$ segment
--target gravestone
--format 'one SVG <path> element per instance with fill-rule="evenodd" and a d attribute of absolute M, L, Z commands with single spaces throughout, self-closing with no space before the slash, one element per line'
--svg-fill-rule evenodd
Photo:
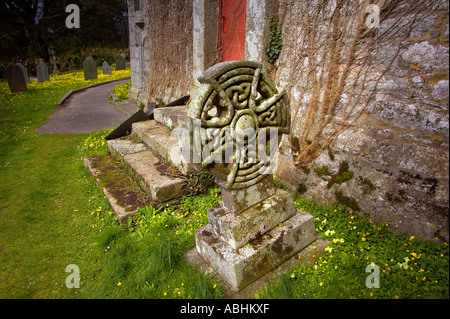
<path fill-rule="evenodd" d="M 45 63 L 44 61 L 40 61 L 36 68 L 37 74 L 37 79 L 39 83 L 45 82 L 50 80 L 49 76 L 49 72 L 48 67 Z"/>
<path fill-rule="evenodd" d="M 16 65 L 20 67 L 23 73 L 25 80 L 27 84 L 31 84 L 31 82 L 28 75 L 27 70 L 23 64 L 19 62 L 20 63 L 16 63 Z"/>
<path fill-rule="evenodd" d="M 55 61 L 53 64 L 53 74 L 55 75 L 59 75 L 60 73 L 59 68 L 58 70 L 57 64 Z"/>
<path fill-rule="evenodd" d="M 199 255 L 213 267 L 234 292 L 241 290 L 316 240 L 314 220 L 312 216 L 296 208 L 291 194 L 275 187 L 272 172 L 275 166 L 274 158 L 282 135 L 290 132 L 290 108 L 288 99 L 283 89 L 280 94 L 272 82 L 261 73 L 262 64 L 248 61 L 231 61 L 217 64 L 205 71 L 198 79 L 201 84 L 189 106 L 188 116 L 192 119 L 190 133 L 194 148 L 193 155 L 216 179 L 216 183 L 222 188 L 222 202 L 208 210 L 208 224 L 195 232 L 196 248 Z"/>
<path fill-rule="evenodd" d="M 96 63 L 92 57 L 88 57 L 83 63 L 83 68 L 84 72 L 85 80 L 97 79 L 98 77 L 97 68 Z"/>
<path fill-rule="evenodd" d="M 107 61 L 103 61 L 102 68 L 101 66 L 102 74 L 107 75 L 112 74 L 111 68 Z"/>
<path fill-rule="evenodd" d="M 6 76 L 8 83 L 11 92 L 23 92 L 27 91 L 27 86 L 25 78 L 22 70 L 19 66 L 15 65 L 8 65 L 5 71 Z"/>
<path fill-rule="evenodd" d="M 125 58 L 121 55 L 117 55 L 119 56 L 116 56 L 115 61 L 116 66 L 116 70 L 121 70 L 126 68 L 126 62 Z"/>

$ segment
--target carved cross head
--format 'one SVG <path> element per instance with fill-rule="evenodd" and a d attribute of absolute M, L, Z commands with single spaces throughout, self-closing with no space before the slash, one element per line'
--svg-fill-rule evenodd
<path fill-rule="evenodd" d="M 223 186 L 228 189 L 242 189 L 254 185 L 273 172 L 274 164 L 274 158 L 282 134 L 288 134 L 290 130 L 290 107 L 288 98 L 284 90 L 279 93 L 272 81 L 261 72 L 262 67 L 260 63 L 248 61 L 231 61 L 217 64 L 205 71 L 198 79 L 201 85 L 189 105 L 188 115 L 200 124 L 201 143 L 194 143 L 194 151 L 201 156 L 201 164 L 208 169 L 210 173 L 223 182 Z"/>

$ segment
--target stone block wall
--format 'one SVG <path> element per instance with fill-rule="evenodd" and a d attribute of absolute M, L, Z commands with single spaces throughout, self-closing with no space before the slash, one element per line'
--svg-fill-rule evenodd
<path fill-rule="evenodd" d="M 374 57 L 381 66 L 393 56 L 399 46 L 400 50 L 391 67 L 380 80 L 374 97 L 359 120 L 338 136 L 334 143 L 312 162 L 299 168 L 293 164 L 294 156 L 286 137 L 279 155 L 277 177 L 287 185 L 298 189 L 305 197 L 312 197 L 320 201 L 338 201 L 359 212 L 364 212 L 376 222 L 389 222 L 394 230 L 427 239 L 438 239 L 448 241 L 449 175 L 449 92 L 448 1 L 436 1 L 430 14 L 418 15 L 418 20 L 410 34 L 398 34 L 398 42 L 382 46 Z M 298 93 L 309 89 L 301 83 L 286 83 L 286 76 L 290 71 L 286 66 L 290 63 L 280 63 L 281 68 L 277 73 L 277 84 L 290 84 L 289 96 L 293 105 L 304 102 L 297 98 Z M 295 53 L 295 45 L 288 43 L 284 49 L 286 58 Z M 380 23 L 380 32 L 388 30 L 394 21 L 386 20 Z M 404 16 L 405 21 L 413 16 Z"/>
<path fill-rule="evenodd" d="M 149 51 L 149 43 L 147 35 L 147 31 L 149 19 L 148 14 L 148 10 L 146 10 L 146 5 L 144 1 L 140 1 L 139 6 L 135 8 L 135 1 L 128 1 L 128 7 L 129 33 L 130 60 L 131 84 L 129 95 L 132 100 L 145 100 L 145 97 L 140 99 L 140 95 L 145 95 L 146 88 L 145 83 L 145 75 L 148 71 L 149 65 L 148 60 L 146 61 L 145 53 Z"/>
<path fill-rule="evenodd" d="M 129 9 L 131 80 L 130 98 L 142 102 L 146 105 L 149 100 L 158 104 L 165 104 L 188 94 L 192 81 L 193 52 L 192 48 L 193 26 L 193 5 L 192 1 L 173 0 L 140 1 L 140 10 L 135 10 L 134 5 L 135 1 L 128 0 Z"/>

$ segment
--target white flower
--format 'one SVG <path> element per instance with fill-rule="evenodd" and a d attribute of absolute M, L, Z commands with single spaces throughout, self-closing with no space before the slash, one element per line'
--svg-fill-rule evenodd
<path fill-rule="evenodd" d="M 334 235 L 335 233 L 335 231 L 331 230 L 327 230 L 325 233 L 326 236 Z"/>

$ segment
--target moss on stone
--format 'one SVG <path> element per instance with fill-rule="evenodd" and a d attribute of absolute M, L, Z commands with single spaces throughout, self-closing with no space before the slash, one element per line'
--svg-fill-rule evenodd
<path fill-rule="evenodd" d="M 316 167 L 313 169 L 316 174 L 316 175 L 321 176 L 326 175 L 330 175 L 329 167 L 325 165 L 325 166 Z"/>
<path fill-rule="evenodd" d="M 301 166 L 300 168 L 307 176 L 310 172 L 310 170 L 308 166 L 304 165 L 305 166 Z"/>
<path fill-rule="evenodd" d="M 114 160 L 113 158 L 107 155 L 97 156 L 91 157 L 92 167 L 102 173 L 97 177 L 97 182 L 100 189 L 107 188 L 117 201 L 117 204 L 127 209 L 133 210 L 139 206 L 151 205 L 153 203 L 148 194 L 143 191 L 129 176 L 122 163 Z"/>
<path fill-rule="evenodd" d="M 330 146 L 328 146 L 327 149 L 329 157 L 331 160 L 332 161 L 336 160 L 335 159 L 334 153 L 332 151 Z"/>
<path fill-rule="evenodd" d="M 334 184 L 341 184 L 354 178 L 354 172 L 350 171 L 349 172 L 349 167 L 348 162 L 342 162 L 339 167 L 338 172 L 334 175 L 332 175 L 327 185 L 327 188 L 331 188 Z"/>
<path fill-rule="evenodd" d="M 275 177 L 272 179 L 274 179 L 274 183 L 277 188 L 286 190 L 288 189 L 282 181 Z"/>
<path fill-rule="evenodd" d="M 362 178 L 360 182 L 361 183 L 359 183 L 363 190 L 363 194 L 366 195 L 368 195 L 372 193 L 376 188 L 374 184 L 368 179 L 366 178 Z"/>
<path fill-rule="evenodd" d="M 293 153 L 298 153 L 300 150 L 300 142 L 298 137 L 297 136 L 293 136 L 291 139 L 291 149 Z"/>
<path fill-rule="evenodd" d="M 355 211 L 360 211 L 360 208 L 356 200 L 352 197 L 348 197 L 343 194 L 343 192 L 339 191 L 335 191 L 335 193 L 334 194 L 337 201 L 339 203 L 350 208 Z"/>
<path fill-rule="evenodd" d="M 131 140 L 135 143 L 141 143 L 143 142 L 142 138 L 135 133 L 132 133 L 131 136 Z"/>
<path fill-rule="evenodd" d="M 306 184 L 302 183 L 301 183 L 297 186 L 294 197 L 295 198 L 302 195 L 307 192 L 307 188 Z"/>

